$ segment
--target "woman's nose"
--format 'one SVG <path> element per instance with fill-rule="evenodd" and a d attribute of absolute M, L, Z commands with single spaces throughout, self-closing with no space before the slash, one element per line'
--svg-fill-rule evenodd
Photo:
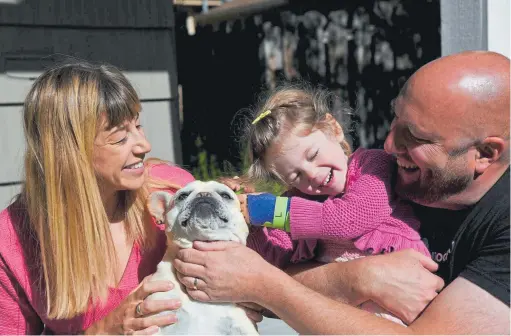
<path fill-rule="evenodd" d="M 137 141 L 134 147 L 134 153 L 139 154 L 145 154 L 151 151 L 152 148 L 151 145 L 143 133 L 138 133 L 137 136 Z"/>

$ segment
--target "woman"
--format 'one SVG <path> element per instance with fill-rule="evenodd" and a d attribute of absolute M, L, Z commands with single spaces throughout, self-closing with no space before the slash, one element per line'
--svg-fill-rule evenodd
<path fill-rule="evenodd" d="M 161 326 L 175 323 L 175 315 L 155 316 L 150 314 L 179 308 L 179 302 L 171 300 L 145 302 L 144 298 L 154 292 L 170 290 L 172 283 L 147 281 L 165 252 L 165 235 L 148 214 L 145 205 L 148 190 L 156 188 L 174 190 L 194 179 L 184 170 L 159 162 L 144 162 L 144 157 L 151 149 L 139 120 L 141 109 L 139 98 L 128 80 L 114 67 L 79 62 L 57 66 L 44 72 L 34 83 L 26 99 L 23 110 L 26 146 L 25 159 L 25 185 L 13 204 L 0 213 L 0 318 L 0 334 L 78 333 L 109 334 L 152 334 Z"/>

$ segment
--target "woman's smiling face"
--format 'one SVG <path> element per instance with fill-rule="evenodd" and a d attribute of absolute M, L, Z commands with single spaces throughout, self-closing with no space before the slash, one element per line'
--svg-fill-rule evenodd
<path fill-rule="evenodd" d="M 135 190 L 141 188 L 145 180 L 144 167 L 143 161 L 146 153 L 151 150 L 151 146 L 145 136 L 138 117 L 130 121 L 126 121 L 120 125 L 108 129 L 104 120 L 94 142 L 93 163 L 98 182 L 103 193 L 113 193 L 123 190 Z"/>

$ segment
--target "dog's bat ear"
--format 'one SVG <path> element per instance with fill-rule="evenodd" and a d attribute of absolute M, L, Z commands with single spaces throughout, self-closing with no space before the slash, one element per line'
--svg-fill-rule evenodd
<path fill-rule="evenodd" d="M 165 214 L 169 211 L 173 201 L 173 197 L 170 193 L 163 191 L 157 191 L 150 194 L 149 198 L 148 207 L 151 214 L 156 219 L 157 223 L 163 223 L 165 218 L 164 219 Z"/>

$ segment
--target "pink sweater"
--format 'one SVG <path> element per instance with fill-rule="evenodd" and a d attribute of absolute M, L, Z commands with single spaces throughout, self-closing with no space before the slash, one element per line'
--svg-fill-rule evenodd
<path fill-rule="evenodd" d="M 36 241 L 32 234 L 26 229 L 22 227 L 20 218 L 25 214 L 24 210 L 18 208 L 15 202 L 0 213 L 0 334 L 38 334 L 51 332 L 58 334 L 72 334 L 85 330 L 95 322 L 103 318 L 121 303 L 140 282 L 146 276 L 154 272 L 166 249 L 166 237 L 163 230 L 159 232 L 157 246 L 149 251 L 142 251 L 138 246 L 134 245 L 122 278 L 117 288 L 110 288 L 109 296 L 105 304 L 101 306 L 92 306 L 83 314 L 69 320 L 51 320 L 46 315 L 44 292 L 41 282 L 42 272 L 37 266 L 39 262 L 34 248 Z M 161 164 L 151 168 L 150 175 L 184 186 L 194 178 L 190 174 L 179 168 Z"/>
<path fill-rule="evenodd" d="M 391 177 L 396 164 L 393 158 L 381 150 L 359 149 L 350 157 L 345 192 L 341 197 L 330 198 L 323 202 L 318 202 L 299 197 L 291 197 L 290 218 L 291 236 L 282 231 L 263 228 L 252 228 L 252 234 L 249 240 L 251 246 L 273 264 L 282 267 L 291 262 L 297 262 L 314 258 L 330 259 L 338 257 L 350 245 L 346 243 L 351 241 L 355 248 L 364 253 L 375 254 L 408 248 L 412 248 L 429 257 L 429 252 L 418 234 L 419 222 L 414 216 L 412 208 L 392 193 Z M 316 248 L 319 239 L 320 249 Z"/>

